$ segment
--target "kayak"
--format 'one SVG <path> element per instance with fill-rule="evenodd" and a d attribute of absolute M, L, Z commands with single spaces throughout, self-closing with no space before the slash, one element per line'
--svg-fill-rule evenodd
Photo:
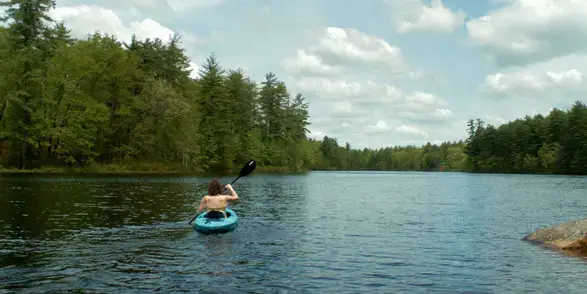
<path fill-rule="evenodd" d="M 232 231 L 238 227 L 238 217 L 236 213 L 232 210 L 230 208 L 226 208 L 225 213 L 226 211 L 227 219 L 222 215 L 218 216 L 219 213 L 213 211 L 209 218 L 208 215 L 211 212 L 205 212 L 197 216 L 197 217 L 194 223 L 194 229 L 199 232 L 204 234 L 217 233 L 226 233 Z"/>

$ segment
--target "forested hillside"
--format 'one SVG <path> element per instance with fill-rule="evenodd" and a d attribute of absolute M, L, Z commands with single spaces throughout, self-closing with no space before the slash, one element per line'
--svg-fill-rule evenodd
<path fill-rule="evenodd" d="M 532 173 L 581 174 L 587 174 L 587 106 L 582 102 L 577 100 L 569 111 L 554 108 L 547 116 L 539 115 L 532 117 L 527 116 L 497 127 L 490 125 L 486 126 L 482 120 L 470 120 L 468 124 L 469 134 L 466 151 L 468 155 L 467 170 L 475 172 Z"/>
<path fill-rule="evenodd" d="M 185 54 L 179 36 L 168 40 L 134 38 L 128 44 L 119 42 L 115 37 L 96 33 L 82 39 L 74 39 L 65 24 L 52 22 L 46 14 L 55 4 L 49 0 L 14 0 L 2 3 L 8 8 L 6 21 L 0 31 L 0 168 L 29 169 L 52 167 L 78 168 L 82 170 L 108 171 L 127 170 L 224 171 L 238 168 L 249 159 L 257 159 L 260 171 L 341 170 L 431 170 L 495 172 L 587 173 L 587 112 L 584 104 L 578 102 L 569 112 L 554 109 L 548 117 L 538 116 L 515 121 L 498 127 L 487 126 L 480 120 L 469 122 L 469 136 L 465 142 L 447 142 L 440 145 L 411 146 L 356 150 L 332 137 L 316 141 L 309 138 L 308 106 L 302 93 L 291 93 L 286 84 L 270 71 L 261 82 L 255 81 L 240 69 L 224 69 L 215 55 L 211 55 L 201 67 L 196 79 L 190 78 L 189 59 Z"/>
<path fill-rule="evenodd" d="M 145 163 L 156 164 L 159 168 L 207 171 L 225 171 L 254 157 L 264 169 L 299 171 L 309 169 L 433 169 L 439 166 L 438 156 L 443 152 L 455 158 L 459 167 L 463 158 L 457 146 L 428 146 L 423 149 L 413 147 L 362 151 L 339 147 L 335 139 L 326 137 L 321 141 L 308 140 L 308 106 L 302 94 L 290 92 L 285 84 L 272 73 L 268 73 L 259 84 L 239 69 L 223 69 L 214 55 L 210 56 L 195 80 L 189 78 L 189 60 L 184 53 L 179 36 L 169 40 L 133 40 L 128 44 L 118 42 L 114 36 L 94 34 L 84 39 L 73 39 L 64 24 L 46 24 L 47 12 L 53 6 L 50 0 L 8 2 L 8 24 L 0 33 L 0 137 L 2 166 L 26 169 L 53 166 L 86 167 L 96 163 L 135 164 L 135 168 L 145 168 Z"/>

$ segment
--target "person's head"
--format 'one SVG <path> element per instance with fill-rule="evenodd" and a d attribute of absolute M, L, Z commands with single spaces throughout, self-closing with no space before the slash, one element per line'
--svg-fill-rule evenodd
<path fill-rule="evenodd" d="M 217 180 L 213 180 L 209 182 L 208 187 L 208 195 L 213 196 L 220 195 L 222 192 L 222 188 L 220 182 Z"/>

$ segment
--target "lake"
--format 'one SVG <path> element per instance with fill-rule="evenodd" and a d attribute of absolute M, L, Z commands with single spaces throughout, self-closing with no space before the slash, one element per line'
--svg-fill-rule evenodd
<path fill-rule="evenodd" d="M 96 176 L 0 175 L 0 292 L 34 293 L 55 291 L 122 292 L 166 292 L 311 293 L 321 291 L 331 293 L 436 293 L 474 292 L 479 293 L 517 293 L 528 291 L 547 293 L 584 293 L 587 273 L 587 259 L 563 255 L 519 240 L 534 230 L 568 220 L 585 218 L 587 213 L 587 182 L 585 177 L 406 172 L 313 172 L 306 175 L 268 175 L 256 174 L 240 179 L 234 186 L 242 200 L 231 206 L 239 216 L 239 227 L 233 232 L 221 235 L 201 235 L 188 225 L 211 178 L 167 176 Z M 233 178 L 222 178 L 224 184 Z"/>

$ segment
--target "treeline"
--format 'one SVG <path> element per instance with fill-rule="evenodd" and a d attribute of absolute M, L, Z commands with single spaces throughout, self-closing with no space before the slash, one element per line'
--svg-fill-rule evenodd
<path fill-rule="evenodd" d="M 480 119 L 469 121 L 466 151 L 468 158 L 466 170 L 474 172 L 519 173 L 579 174 L 587 175 L 587 106 L 582 102 L 577 100 L 569 111 L 554 108 L 546 117 L 542 115 L 530 116 L 501 125 L 497 128 L 491 125 L 485 125 L 484 121 Z"/>
<path fill-rule="evenodd" d="M 129 43 L 118 42 L 115 37 L 96 33 L 84 39 L 74 39 L 64 23 L 54 23 L 46 13 L 55 6 L 53 0 L 13 1 L 1 3 L 8 8 L 5 26 L 0 31 L 0 161 L 6 167 L 29 169 L 50 166 L 88 167 L 96 164 L 154 163 L 166 168 L 205 171 L 226 171 L 254 157 L 265 170 L 300 171 L 310 169 L 434 170 L 447 161 L 452 169 L 460 169 L 463 164 L 462 143 L 437 146 L 390 148 L 378 150 L 351 150 L 349 144 L 341 148 L 335 139 L 326 137 L 320 141 L 308 139 L 308 106 L 301 94 L 292 95 L 285 84 L 270 72 L 260 84 L 256 82 L 239 69 L 225 71 L 213 54 L 203 63 L 197 79 L 190 79 L 189 60 L 181 46 L 181 39 L 176 36 L 165 42 L 159 39 L 139 40 L 133 37 Z"/>
<path fill-rule="evenodd" d="M 115 37 L 96 33 L 84 39 L 74 39 L 63 23 L 53 23 L 46 14 L 54 5 L 51 0 L 35 1 L 9 1 L 1 4 L 8 7 L 8 24 L 0 32 L 0 136 L 3 165 L 27 169 L 49 165 L 83 167 L 96 163 L 153 162 L 167 166 L 175 164 L 187 169 L 205 171 L 224 171 L 255 157 L 262 166 L 274 166 L 296 171 L 309 165 L 308 143 L 306 136 L 308 121 L 307 104 L 301 94 L 291 95 L 285 84 L 270 72 L 259 85 L 241 70 L 224 70 L 213 55 L 208 58 L 197 79 L 190 79 L 189 60 L 181 46 L 180 38 L 176 36 L 165 42 L 159 39 L 138 40 L 134 37 L 128 44 L 117 41 Z"/>
<path fill-rule="evenodd" d="M 366 149 L 361 150 L 353 149 L 347 142 L 344 147 L 339 146 L 337 139 L 325 136 L 319 143 L 319 156 L 312 169 L 335 170 L 361 170 L 416 171 L 464 171 L 467 161 L 467 157 L 464 151 L 465 143 L 461 141 L 457 142 L 445 142 L 440 145 L 435 145 L 428 143 L 424 146 L 420 147 L 415 146 L 395 147 L 391 147 L 376 149 Z"/>
<path fill-rule="evenodd" d="M 514 121 L 496 128 L 478 119 L 469 121 L 469 136 L 465 142 L 447 142 L 437 145 L 411 146 L 356 150 L 347 143 L 341 147 L 336 138 L 325 136 L 321 141 L 308 138 L 308 105 L 301 93 L 291 94 L 285 83 L 269 72 L 259 84 L 240 69 L 224 69 L 213 54 L 202 65 L 197 78 L 190 78 L 189 60 L 181 46 L 181 39 L 177 35 L 166 41 L 155 39 L 138 40 L 134 36 L 129 43 L 118 42 L 115 37 L 96 33 L 81 39 L 73 38 L 65 24 L 53 22 L 46 13 L 55 6 L 52 0 L 11 0 L 0 4 L 8 8 L 4 25 L 0 30 L 0 167 L 27 169 L 50 167 L 71 167 L 85 169 L 108 166 L 112 169 L 151 170 L 221 171 L 238 168 L 249 159 L 256 159 L 260 170 L 271 171 L 337 170 L 396 170 L 551 173 L 587 174 L 587 112 L 584 104 L 577 102 L 569 112 L 554 109 L 547 117 L 537 116 Z"/>

